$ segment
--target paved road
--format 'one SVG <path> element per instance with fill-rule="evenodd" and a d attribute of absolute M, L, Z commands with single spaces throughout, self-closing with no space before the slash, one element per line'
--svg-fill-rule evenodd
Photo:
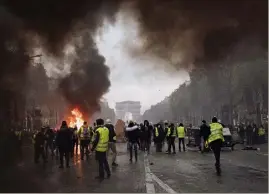
<path fill-rule="evenodd" d="M 70 169 L 58 169 L 58 160 L 54 159 L 50 159 L 46 165 L 41 164 L 37 165 L 33 164 L 32 159 L 32 148 L 24 148 L 24 160 L 18 164 L 16 168 L 8 169 L 2 173 L 0 179 L 1 183 L 0 192 L 87 192 L 138 193 L 153 192 L 157 193 L 202 192 L 252 192 L 261 192 L 265 193 L 268 192 L 268 152 L 242 151 L 239 147 L 234 151 L 223 151 L 221 157 L 222 169 L 223 173 L 221 177 L 216 176 L 214 170 L 214 159 L 211 153 L 205 154 L 201 154 L 194 150 L 190 150 L 184 153 L 178 153 L 175 155 L 167 155 L 163 153 L 155 153 L 154 151 L 149 156 L 139 152 L 139 159 L 137 163 L 129 163 L 129 158 L 126 152 L 126 144 L 117 144 L 119 154 L 117 159 L 119 164 L 118 168 L 112 168 L 112 177 L 100 183 L 94 179 L 98 172 L 97 165 L 93 156 L 87 161 L 80 161 L 78 157 L 74 158 Z"/>

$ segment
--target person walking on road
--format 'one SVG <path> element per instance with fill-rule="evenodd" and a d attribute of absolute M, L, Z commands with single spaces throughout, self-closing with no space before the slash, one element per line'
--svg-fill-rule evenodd
<path fill-rule="evenodd" d="M 258 130 L 258 141 L 257 139 L 258 144 L 262 144 L 265 143 L 265 138 L 266 132 L 262 124 Z"/>
<path fill-rule="evenodd" d="M 72 131 L 72 145 L 71 158 L 74 154 L 75 152 L 77 156 L 78 154 L 78 130 L 76 125 Z"/>
<path fill-rule="evenodd" d="M 168 148 L 168 154 L 171 154 L 171 148 L 173 148 L 173 154 L 176 154 L 175 147 L 175 142 L 176 134 L 177 132 L 175 127 L 173 123 L 171 123 L 170 128 L 170 135 L 169 140 L 170 140 Z"/>
<path fill-rule="evenodd" d="M 162 152 L 162 144 L 164 137 L 164 131 L 161 125 L 162 124 L 158 124 L 155 126 L 154 135 L 154 141 L 156 145 L 156 152 Z"/>
<path fill-rule="evenodd" d="M 182 144 L 184 153 L 186 151 L 185 144 L 185 136 L 186 132 L 184 127 L 182 123 L 181 122 L 177 128 L 177 131 L 178 141 L 179 139 L 178 144 L 179 148 L 179 152 L 181 152 L 181 142 Z"/>
<path fill-rule="evenodd" d="M 201 141 L 204 141 L 201 144 L 201 153 L 203 153 L 207 150 L 209 150 L 204 146 L 206 145 L 206 141 L 208 138 L 210 134 L 210 128 L 207 124 L 205 120 L 204 121 L 203 119 L 202 124 L 200 127 L 200 135 Z"/>
<path fill-rule="evenodd" d="M 134 149 L 135 156 L 135 160 L 137 163 L 137 142 L 139 141 L 138 137 L 139 139 L 139 130 L 137 125 L 134 125 L 133 121 L 129 121 L 128 128 L 127 126 L 126 130 L 128 141 L 128 143 L 129 147 L 128 145 L 130 156 L 130 157 L 129 161 L 132 162 L 133 156 L 133 151 Z"/>
<path fill-rule="evenodd" d="M 253 144 L 252 143 L 253 129 L 252 125 L 249 123 L 246 128 L 246 132 L 247 142 L 246 142 L 248 146 L 252 146 Z"/>
<path fill-rule="evenodd" d="M 53 130 L 49 127 L 46 127 L 46 131 L 45 134 L 46 138 L 45 151 L 46 158 L 48 158 L 48 152 L 50 149 L 51 156 L 55 155 L 54 154 L 53 144 L 54 134 Z"/>
<path fill-rule="evenodd" d="M 223 128 L 222 126 L 218 121 L 216 117 L 213 117 L 212 119 L 212 123 L 210 124 L 210 128 L 208 132 L 205 132 L 209 134 L 210 134 L 207 140 L 210 147 L 213 151 L 215 158 L 215 166 L 217 174 L 217 175 L 221 175 L 220 161 L 220 157 L 221 147 L 224 140 L 223 133 Z"/>
<path fill-rule="evenodd" d="M 86 152 L 86 157 L 88 160 L 89 156 L 89 146 L 91 138 L 91 131 L 88 125 L 87 124 L 86 120 L 80 128 L 78 132 L 78 136 L 80 140 L 80 150 L 81 160 L 84 160 L 84 155 Z"/>
<path fill-rule="evenodd" d="M 111 150 L 113 154 L 112 161 L 112 166 L 118 166 L 118 164 L 116 162 L 117 151 L 116 148 L 116 135 L 115 130 L 113 124 L 112 124 L 110 119 L 108 119 L 107 118 L 105 127 L 109 129 L 109 137 L 108 150 L 108 154 L 110 150 Z"/>
<path fill-rule="evenodd" d="M 66 121 L 63 121 L 60 129 L 57 135 L 56 139 L 56 143 L 58 147 L 60 156 L 60 164 L 59 168 L 63 168 L 63 159 L 65 156 L 66 167 L 69 168 L 69 161 L 70 153 L 72 149 L 72 133 L 70 129 L 68 127 Z"/>
<path fill-rule="evenodd" d="M 171 130 L 168 124 L 168 121 L 166 121 L 164 122 L 165 128 L 165 133 L 167 144 L 168 145 L 166 153 L 170 153 L 169 152 L 168 148 L 169 150 L 170 138 Z"/>
<path fill-rule="evenodd" d="M 153 130 L 153 126 L 151 125 L 150 124 L 148 120 L 145 120 L 144 123 L 144 131 L 145 135 L 144 133 L 145 137 L 144 135 L 145 140 L 144 138 L 145 144 L 145 152 L 146 150 L 149 154 L 150 153 L 151 141 Z"/>
<path fill-rule="evenodd" d="M 20 157 L 22 157 L 22 138 L 23 140 L 22 136 L 23 138 L 22 131 L 22 130 L 18 128 L 15 130 L 16 142 L 16 148 L 18 151 Z"/>
<path fill-rule="evenodd" d="M 104 172 L 105 170 L 107 174 L 107 178 L 110 178 L 111 174 L 109 166 L 107 159 L 107 154 L 109 139 L 109 128 L 108 130 L 105 126 L 104 128 L 104 120 L 102 119 L 97 119 L 96 122 L 97 127 L 95 133 L 95 137 L 91 151 L 94 151 L 95 149 L 95 155 L 97 162 L 98 160 L 99 168 L 99 176 L 96 177 L 97 180 L 98 178 L 101 182 L 104 178 Z"/>
<path fill-rule="evenodd" d="M 139 149 L 139 150 L 144 151 L 145 150 L 144 145 L 144 136 L 143 138 L 144 134 L 143 129 L 144 129 L 143 125 L 144 127 L 143 123 L 140 123 L 138 127 L 139 131 L 138 144 L 137 142 Z"/>
<path fill-rule="evenodd" d="M 41 130 L 35 134 L 33 135 L 34 151 L 34 157 L 35 163 L 39 163 L 39 158 L 41 154 L 44 163 L 46 163 L 47 162 L 45 154 L 45 128 L 41 128 Z"/>

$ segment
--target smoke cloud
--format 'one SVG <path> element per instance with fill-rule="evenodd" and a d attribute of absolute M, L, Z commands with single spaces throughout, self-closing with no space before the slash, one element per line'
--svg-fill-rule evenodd
<path fill-rule="evenodd" d="M 71 73 L 62 80 L 60 84 L 60 88 L 63 94 L 71 105 L 73 106 L 79 107 L 82 111 L 88 115 L 92 115 L 95 111 L 100 109 L 99 103 L 99 99 L 107 92 L 110 85 L 109 76 L 109 68 L 105 64 L 105 60 L 103 56 L 100 56 L 96 48 L 96 46 L 89 32 L 85 31 L 80 38 L 79 44 L 76 45 L 76 56 L 72 64 L 71 69 Z"/>
<path fill-rule="evenodd" d="M 91 1 L 85 0 L 68 0 L 64 1 L 44 0 L 36 0 L 38 1 L 28 0 L 21 1 L 15 0 L 3 0 L 1 4 L 6 7 L 8 11 L 18 17 L 24 22 L 25 28 L 36 33 L 42 37 L 43 41 L 43 47 L 47 49 L 48 51 L 53 52 L 58 55 L 62 54 L 63 48 L 70 40 L 74 34 L 72 33 L 81 30 L 81 25 L 77 26 L 77 30 L 73 28 L 80 22 L 86 22 L 87 29 L 94 30 L 102 23 L 102 19 L 99 17 L 106 17 L 113 21 L 113 17 L 118 8 L 119 2 L 118 0 L 109 1 L 107 0 L 95 0 Z"/>
<path fill-rule="evenodd" d="M 64 95 L 70 102 L 83 107 L 86 101 L 90 110 L 96 109 L 98 100 L 107 91 L 110 84 L 108 78 L 108 70 L 103 57 L 98 54 L 91 36 L 82 31 L 86 29 L 92 33 L 101 25 L 104 17 L 113 22 L 115 14 L 121 7 L 122 3 L 128 3 L 138 19 L 140 26 L 140 35 L 144 42 L 144 46 L 140 50 L 130 51 L 134 56 L 144 53 L 156 55 L 172 62 L 174 66 L 187 69 L 191 65 L 198 66 L 200 60 L 204 64 L 221 59 L 230 52 L 239 41 L 241 42 L 249 37 L 256 37 L 261 46 L 267 48 L 268 25 L 267 12 L 268 5 L 266 0 L 240 0 L 236 1 L 218 0 L 139 0 L 135 1 L 113 0 L 68 0 L 64 1 L 46 0 L 1 0 L 0 5 L 8 14 L 1 18 L 0 28 L 1 50 L 1 59 L 7 60 L 4 64 L 13 63 L 12 69 L 7 65 L 1 65 L 1 80 L 23 72 L 27 65 L 23 52 L 27 47 L 27 42 L 31 41 L 28 35 L 27 40 L 21 35 L 25 33 L 37 34 L 41 39 L 43 49 L 61 59 L 64 46 L 80 33 L 84 44 L 77 45 L 76 58 L 71 68 L 71 74 L 62 80 L 60 87 Z M 15 41 L 22 51 L 15 54 L 6 44 Z M 12 18 L 18 18 L 20 25 L 13 25 L 14 21 L 8 22 Z M 15 26 L 19 26 L 17 31 Z"/>
<path fill-rule="evenodd" d="M 24 85 L 25 78 L 26 68 L 30 60 L 27 54 L 28 44 L 24 38 L 22 24 L 20 20 L 10 14 L 4 9 L 0 7 L 0 55 L 1 62 L 0 71 L 0 89 L 5 91 L 12 92 L 20 92 Z"/>
<path fill-rule="evenodd" d="M 37 1 L 27 0 L 23 1 L 12 0 L 2 1 L 0 6 L 4 7 L 9 13 L 9 18 L 15 17 L 20 19 L 22 27 L 22 31 L 16 33 L 26 34 L 23 40 L 26 40 L 35 43 L 35 46 L 41 47 L 44 52 L 51 57 L 54 57 L 59 64 L 55 63 L 56 69 L 64 69 L 61 62 L 65 54 L 65 46 L 70 42 L 75 45 L 75 51 L 72 56 L 70 74 L 64 77 L 59 75 L 59 88 L 65 98 L 71 106 L 79 107 L 85 114 L 92 115 L 95 111 L 99 109 L 99 101 L 103 94 L 107 92 L 110 85 L 109 78 L 109 69 L 105 65 L 105 58 L 99 55 L 91 35 L 102 23 L 104 18 L 106 18 L 113 23 L 114 15 L 117 11 L 118 6 L 117 1 L 110 2 L 108 1 L 92 1 L 82 0 L 76 1 L 72 0 L 66 1 L 41 0 Z M 19 73 L 25 76 L 24 72 L 30 64 L 28 60 L 24 66 L 20 63 L 12 69 L 13 73 Z M 0 71 L 6 77 L 10 79 L 12 75 L 8 72 L 9 68 L 8 64 L 0 66 L 6 71 Z M 5 57 L 11 60 L 12 56 L 5 55 Z M 1 26 L 1 29 L 7 29 L 7 35 L 10 30 Z M 8 41 L 8 39 L 3 36 L 0 37 Z M 19 34 L 15 34 L 16 38 L 19 38 Z M 35 41 L 38 36 L 39 41 Z M 16 56 L 16 60 L 20 59 Z M 35 39 L 30 38 L 35 36 Z M 8 17 L 1 17 L 6 19 Z M 16 30 L 11 30 L 15 32 Z"/>
<path fill-rule="evenodd" d="M 210 39 L 216 44 L 222 37 L 226 39 L 232 38 L 238 35 L 241 39 L 253 35 L 261 37 L 261 42 L 267 39 L 267 0 L 261 0 L 257 1 L 249 0 L 230 1 L 222 0 L 172 0 L 168 1 L 162 0 L 138 0 L 134 1 L 122 0 L 96 0 L 92 1 L 82 0 L 77 1 L 73 0 L 64 1 L 42 0 L 37 1 L 27 0 L 21 2 L 14 0 L 7 0 L 4 4 L 10 11 L 23 20 L 28 28 L 40 34 L 47 42 L 47 48 L 55 50 L 62 50 L 62 46 L 69 40 L 68 37 L 72 35 L 71 31 L 76 23 L 87 18 L 87 28 L 94 29 L 100 25 L 100 15 L 113 19 L 121 4 L 122 3 L 131 3 L 133 9 L 136 13 L 141 25 L 141 35 L 145 41 L 145 50 L 161 56 L 170 56 L 172 52 L 180 50 L 179 54 L 183 62 L 193 62 L 198 57 L 203 56 L 207 41 L 216 30 L 220 32 L 218 36 L 214 35 L 215 39 Z M 224 29 L 230 28 L 229 37 L 220 30 Z M 231 41 L 228 47 L 236 43 Z M 223 44 L 217 47 L 222 48 Z"/>
<path fill-rule="evenodd" d="M 210 61 L 219 60 L 229 52 L 231 52 L 233 47 L 239 42 L 252 36 L 258 37 L 259 45 L 267 44 L 267 39 L 268 33 L 267 29 L 268 23 L 267 10 L 268 6 L 266 0 L 257 1 L 247 0 L 232 1 L 220 0 L 210 1 L 212 0 L 204 0 L 200 1 L 196 0 L 163 1 L 159 0 L 149 0 L 147 1 L 138 1 L 136 8 L 138 11 L 138 15 L 141 26 L 141 35 L 144 39 L 145 43 L 144 48 L 141 53 L 146 52 L 153 53 L 166 59 L 174 61 L 174 65 L 180 67 L 186 67 L 191 64 L 198 65 L 197 61 L 202 60 L 204 64 Z M 265 49 L 268 45 L 263 45 Z"/>

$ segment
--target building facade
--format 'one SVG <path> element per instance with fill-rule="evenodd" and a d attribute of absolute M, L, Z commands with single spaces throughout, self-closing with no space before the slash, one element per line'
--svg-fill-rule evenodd
<path fill-rule="evenodd" d="M 101 111 L 95 112 L 92 116 L 90 120 L 94 121 L 99 118 L 103 118 L 105 120 L 109 118 L 114 125 L 116 121 L 114 109 L 111 109 L 109 106 L 107 101 L 104 100 L 100 102 L 101 109 L 99 110 Z"/>
<path fill-rule="evenodd" d="M 117 102 L 116 105 L 116 115 L 118 119 L 126 120 L 126 115 L 131 113 L 132 117 L 133 120 L 138 121 L 141 117 L 141 112 L 140 114 L 141 108 L 141 103 L 138 101 L 124 101 L 122 102 Z"/>

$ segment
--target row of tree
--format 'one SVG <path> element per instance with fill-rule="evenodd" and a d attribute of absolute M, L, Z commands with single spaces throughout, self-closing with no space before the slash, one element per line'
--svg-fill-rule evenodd
<path fill-rule="evenodd" d="M 190 81 L 181 85 L 170 95 L 168 99 L 152 107 L 144 113 L 144 117 L 156 121 L 164 119 L 196 125 L 200 124 L 202 119 L 210 120 L 211 116 L 218 116 L 225 124 L 235 124 L 240 122 L 247 123 L 249 122 L 259 124 L 266 122 L 268 113 L 268 67 L 267 50 L 254 44 L 251 47 L 241 44 L 236 47 L 232 53 L 228 55 L 220 61 L 214 61 L 214 64 L 210 64 L 203 65 L 204 61 L 200 61 L 201 65 L 198 66 L 190 72 Z"/>

